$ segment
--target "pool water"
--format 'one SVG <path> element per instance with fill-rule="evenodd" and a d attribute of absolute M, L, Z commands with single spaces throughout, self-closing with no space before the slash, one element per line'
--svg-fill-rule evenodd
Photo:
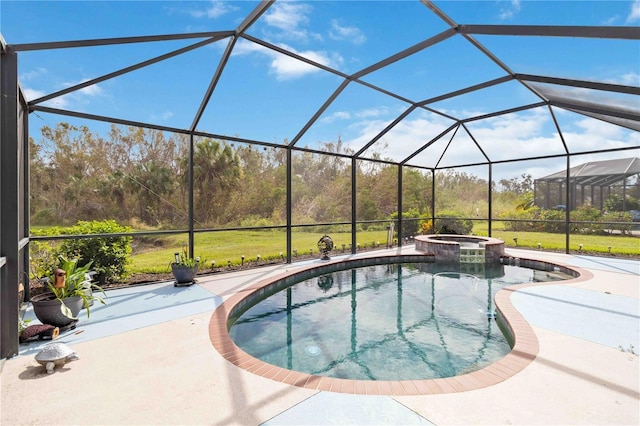
<path fill-rule="evenodd" d="M 572 278 L 561 273 L 540 271 L 514 266 L 499 266 L 499 274 L 494 270 L 471 274 L 432 263 L 402 263 L 371 266 L 338 271 L 304 280 L 258 302 L 233 319 L 229 332 L 236 345 L 256 358 L 284 368 L 321 376 L 366 380 L 399 380 L 445 378 L 480 369 L 502 358 L 511 350 L 494 317 L 493 295 L 504 286 L 520 283 Z"/>

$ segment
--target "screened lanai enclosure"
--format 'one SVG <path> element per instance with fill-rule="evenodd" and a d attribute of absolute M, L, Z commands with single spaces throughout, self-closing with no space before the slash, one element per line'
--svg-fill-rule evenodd
<path fill-rule="evenodd" d="M 419 1 L 329 2 L 276 1 L 206 2 L 3 2 L 1 39 L 0 264 L 2 359 L 17 354 L 18 287 L 26 287 L 22 300 L 28 300 L 30 285 L 59 249 L 73 254 L 76 242 L 125 238 L 128 269 L 147 273 L 163 271 L 177 251 L 204 257 L 209 267 L 270 261 L 293 262 L 304 254 L 313 256 L 317 238 L 331 234 L 340 253 L 409 244 L 416 234 L 450 232 L 494 236 L 512 245 L 545 249 L 536 241 L 540 232 L 559 236 L 557 250 L 575 252 L 585 233 L 631 239 L 637 232 L 630 212 L 640 209 L 640 185 L 637 168 L 640 151 L 640 33 L 635 2 L 462 2 Z M 616 164 L 626 161 L 636 169 L 585 177 L 579 165 Z M 583 243 L 606 254 L 624 253 L 622 246 L 595 239 Z M 539 204 L 537 186 L 552 179 L 557 199 Z"/>
<path fill-rule="evenodd" d="M 640 172 L 640 158 L 624 158 L 622 159 L 608 160 L 586 163 L 572 167 L 568 173 L 570 180 L 566 180 L 567 172 L 563 170 L 544 177 L 539 178 L 534 181 L 534 197 L 536 204 L 548 209 L 553 208 L 568 209 L 572 210 L 584 205 L 590 205 L 601 210 L 605 210 L 605 200 L 619 200 L 619 211 L 630 211 L 633 215 L 632 219 L 636 219 L 635 213 L 637 210 L 627 209 L 627 188 L 636 186 Z M 571 196 L 566 198 L 567 191 Z M 569 185 L 568 191 L 564 186 Z M 571 200 L 568 206 L 567 200 Z"/>

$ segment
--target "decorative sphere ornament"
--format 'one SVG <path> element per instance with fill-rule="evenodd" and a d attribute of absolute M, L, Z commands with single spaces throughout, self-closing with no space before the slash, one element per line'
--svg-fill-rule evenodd
<path fill-rule="evenodd" d="M 334 245 L 333 240 L 329 236 L 325 234 L 323 237 L 321 237 L 317 244 L 318 249 L 319 251 L 322 255 L 322 260 L 330 260 L 330 257 L 328 255 L 333 249 Z"/>

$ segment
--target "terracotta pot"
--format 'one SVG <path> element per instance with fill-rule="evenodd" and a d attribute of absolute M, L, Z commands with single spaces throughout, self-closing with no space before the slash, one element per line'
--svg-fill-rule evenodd
<path fill-rule="evenodd" d="M 64 327 L 72 323 L 74 320 L 65 316 L 61 310 L 61 301 L 56 298 L 52 293 L 48 292 L 33 296 L 30 300 L 34 310 L 34 314 L 42 324 L 52 325 L 56 327 Z M 83 299 L 79 296 L 74 296 L 63 299 L 65 304 L 71 311 L 73 316 L 76 317 L 83 307 Z"/>

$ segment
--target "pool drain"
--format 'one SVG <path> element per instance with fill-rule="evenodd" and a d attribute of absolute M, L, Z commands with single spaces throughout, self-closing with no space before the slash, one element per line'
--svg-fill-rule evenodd
<path fill-rule="evenodd" d="M 319 347 L 315 345 L 310 345 L 305 348 L 305 353 L 309 356 L 314 357 L 320 355 L 321 351 L 320 347 Z"/>

